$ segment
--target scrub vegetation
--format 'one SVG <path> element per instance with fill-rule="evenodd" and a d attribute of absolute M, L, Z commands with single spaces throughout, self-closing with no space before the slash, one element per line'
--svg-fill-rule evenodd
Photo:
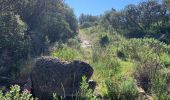
<path fill-rule="evenodd" d="M 33 59 L 40 56 L 45 55 L 57 57 L 64 61 L 80 60 L 88 63 L 93 67 L 94 71 L 92 78 L 97 84 L 94 91 L 88 88 L 88 84 L 85 77 L 82 78 L 81 89 L 82 90 L 81 97 L 77 97 L 76 99 L 89 100 L 103 99 L 112 100 L 169 100 L 170 98 L 170 22 L 170 4 L 169 0 L 162 0 L 159 2 L 155 0 L 143 1 L 137 5 L 128 5 L 123 9 L 117 12 L 114 8 L 100 16 L 95 16 L 83 14 L 77 20 L 72 9 L 61 0 L 18 0 L 14 2 L 10 0 L 0 0 L 0 85 L 2 92 L 0 92 L 0 99 L 5 100 L 33 100 L 33 96 L 27 91 L 20 92 L 22 91 L 18 85 L 12 86 L 9 90 L 6 86 L 12 85 L 9 83 L 18 77 L 26 74 L 30 66 L 26 66 Z M 52 97 L 57 100 L 55 93 Z M 6 85 L 1 87 L 1 83 Z"/>

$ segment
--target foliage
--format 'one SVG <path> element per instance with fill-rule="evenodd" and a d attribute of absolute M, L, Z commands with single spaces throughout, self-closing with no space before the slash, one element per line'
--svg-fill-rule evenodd
<path fill-rule="evenodd" d="M 108 93 L 108 97 L 111 99 L 122 100 L 128 100 L 126 99 L 130 100 L 129 99 L 133 100 L 137 98 L 138 94 L 137 88 L 135 84 L 134 85 L 134 81 L 133 79 L 119 80 L 119 81 L 117 80 L 107 79 L 105 82 Z M 113 81 L 115 82 L 112 82 Z"/>
<path fill-rule="evenodd" d="M 105 46 L 109 43 L 109 39 L 107 35 L 105 35 L 101 37 L 99 43 L 100 41 L 101 46 Z"/>
<path fill-rule="evenodd" d="M 20 86 L 16 85 L 12 86 L 11 85 L 10 91 L 6 93 L 3 95 L 2 91 L 0 91 L 0 99 L 3 100 L 34 100 L 34 99 L 30 93 L 28 93 L 30 92 L 26 90 L 21 92 Z"/>
<path fill-rule="evenodd" d="M 169 11 L 170 11 L 170 1 L 168 0 L 163 0 L 164 5 L 166 6 Z"/>
<path fill-rule="evenodd" d="M 115 50 L 114 46 L 109 45 L 105 48 L 102 48 L 97 46 L 93 48 L 92 59 L 94 66 L 99 67 L 97 68 L 101 68 L 102 66 L 101 72 L 105 72 L 108 74 L 112 74 L 118 72 L 119 70 L 120 65 L 117 58 L 115 57 L 114 50 Z M 112 73 L 108 73 L 107 71 L 111 72 Z"/>
<path fill-rule="evenodd" d="M 138 95 L 137 84 L 143 88 L 146 93 L 147 94 L 152 95 L 153 98 L 160 99 L 165 99 L 169 97 L 167 89 L 164 89 L 164 87 L 167 88 L 167 83 L 168 85 L 167 79 L 165 76 L 161 76 L 159 75 L 163 73 L 159 71 L 161 71 L 165 66 L 164 67 L 165 64 L 168 70 L 169 62 L 169 45 L 165 44 L 165 43 L 153 38 L 138 38 L 127 39 L 121 36 L 119 36 L 119 33 L 114 32 L 108 28 L 109 29 L 103 30 L 103 28 L 98 28 L 101 26 L 93 26 L 93 27 L 82 29 L 84 34 L 85 32 L 89 37 L 98 42 L 93 42 L 92 49 L 92 57 L 90 62 L 94 69 L 95 70 L 93 78 L 94 79 L 96 80 L 98 84 L 97 91 L 101 93 L 102 97 L 108 99 L 116 99 L 120 100 L 125 99 L 137 99 Z M 100 42 L 99 44 L 100 38 L 100 36 L 106 34 L 109 38 L 109 43 L 105 47 L 101 47 Z"/>
<path fill-rule="evenodd" d="M 21 67 L 21 63 L 24 63 L 27 59 L 29 57 L 36 57 L 36 56 L 49 54 L 49 47 L 55 43 L 56 42 L 58 42 L 63 43 L 68 41 L 68 39 L 73 38 L 76 34 L 77 36 L 78 27 L 78 23 L 75 15 L 74 14 L 73 10 L 61 0 L 19 0 L 15 1 L 7 0 L 1 0 L 0 3 L 0 73 L 5 76 L 7 76 L 10 78 L 14 78 L 19 74 Z"/>
<path fill-rule="evenodd" d="M 142 60 L 139 58 L 141 58 L 147 55 L 148 54 L 154 55 L 154 53 L 159 56 L 164 52 L 168 52 L 168 48 L 170 48 L 164 43 L 152 38 L 137 39 L 133 38 L 135 39 L 131 39 L 122 41 L 121 46 L 121 50 L 125 55 L 126 56 L 131 58 L 135 60 Z"/>
<path fill-rule="evenodd" d="M 156 95 L 156 99 L 161 100 L 165 100 L 169 98 L 170 96 L 168 93 L 166 87 L 167 89 L 167 83 L 166 85 L 167 81 L 167 76 L 162 74 L 159 74 L 155 77 L 157 78 L 152 79 L 152 83 L 153 81 L 152 85 L 151 89 L 152 87 L 152 92 Z"/>
<path fill-rule="evenodd" d="M 137 65 L 136 70 L 136 78 L 139 82 L 143 89 L 147 92 L 155 94 L 158 99 L 168 98 L 169 94 L 168 96 L 166 88 L 167 83 L 166 80 L 167 82 L 166 74 L 164 75 L 159 71 L 164 68 L 167 63 L 169 63 L 168 58 L 167 59 L 163 59 L 161 58 L 166 56 L 165 55 L 167 56 L 169 46 L 168 46 L 165 44 L 154 39 L 150 39 L 144 38 L 146 39 L 131 39 L 121 44 L 123 45 L 121 50 L 125 55 L 125 56 L 130 58 L 135 61 Z M 132 51 L 134 52 L 131 52 Z"/>
<path fill-rule="evenodd" d="M 169 68 L 170 64 L 170 55 L 165 53 L 163 54 L 162 54 L 161 58 L 160 58 L 162 63 L 163 63 L 165 67 Z"/>
<path fill-rule="evenodd" d="M 88 28 L 93 26 L 94 25 L 90 22 L 85 22 L 79 26 L 81 27 L 79 28 Z"/>
<path fill-rule="evenodd" d="M 119 11 L 117 11 L 113 9 L 105 13 L 103 17 L 101 22 L 106 29 L 109 27 L 116 31 L 120 34 L 122 34 L 127 37 L 134 38 L 148 37 L 152 37 L 157 39 L 161 39 L 161 40 L 166 42 L 169 43 L 168 38 L 169 40 L 169 35 L 168 33 L 170 32 L 169 30 L 170 26 L 169 19 L 169 15 L 167 7 L 162 3 L 160 3 L 155 0 L 150 0 L 152 1 L 144 1 L 136 5 L 131 4 L 126 6 L 123 10 Z M 167 4 L 169 3 L 164 3 Z"/>
<path fill-rule="evenodd" d="M 72 48 L 66 47 L 62 47 L 64 48 L 59 48 L 59 49 L 52 52 L 51 55 L 55 57 L 57 57 L 63 60 L 70 61 L 75 60 L 79 58 L 80 58 L 80 56 L 79 52 Z"/>
<path fill-rule="evenodd" d="M 90 15 L 81 14 L 79 18 L 80 28 L 87 28 L 97 25 L 97 21 L 99 21 L 99 20 L 98 16 L 94 16 Z"/>
<path fill-rule="evenodd" d="M 62 0 L 43 0 L 45 1 L 37 0 L 31 0 L 29 1 L 25 0 L 21 2 L 20 1 L 16 9 L 17 12 L 21 17 L 27 24 L 29 27 L 29 28 L 28 32 L 32 41 L 32 49 L 31 54 L 36 55 L 44 54 L 44 53 L 48 52 L 48 46 L 56 42 L 65 42 L 70 38 L 74 37 L 77 33 L 78 23 L 76 18 L 72 9 L 65 4 Z"/>
<path fill-rule="evenodd" d="M 0 63 L 1 71 L 0 69 L 1 75 L 7 75 L 8 73 L 9 77 L 13 72 L 15 74 L 19 72 L 20 69 L 18 68 L 23 60 L 27 58 L 29 54 L 30 48 L 30 40 L 26 33 L 25 32 L 26 28 L 27 28 L 25 23 L 20 19 L 19 15 L 15 15 L 14 13 L 0 13 Z"/>
<path fill-rule="evenodd" d="M 98 82 L 97 92 L 101 92 L 103 98 L 121 100 L 132 99 L 136 99 L 138 95 L 137 86 L 137 81 L 146 92 L 154 97 L 154 99 L 165 100 L 170 98 L 167 88 L 169 83 L 168 72 L 170 64 L 170 46 L 164 43 L 170 43 L 170 12 L 169 0 L 163 0 L 159 2 L 155 0 L 144 1 L 136 5 L 131 4 L 126 6 L 123 10 L 117 11 L 114 9 L 108 11 L 102 16 L 95 16 L 82 14 L 79 18 L 79 22 L 82 33 L 89 36 L 92 43 L 92 48 L 81 48 L 78 38 L 76 36 L 78 32 L 78 23 L 73 11 L 70 7 L 61 0 L 12 0 L 1 0 L 0 3 L 0 76 L 8 76 L 11 78 L 15 78 L 18 74 L 22 65 L 30 56 L 33 57 L 46 54 L 48 55 L 50 47 L 52 48 L 51 55 L 67 61 L 78 60 L 88 61 L 93 67 L 95 69 L 93 78 Z M 19 100 L 33 100 L 32 96 L 27 92 L 21 92 L 19 86 L 12 86 L 10 91 L 4 94 L 0 91 L 0 99 Z M 81 86 L 81 95 L 82 99 L 95 99 L 93 96 L 92 90 L 88 88 L 87 79 L 83 76 Z M 166 68 L 166 73 L 161 71 Z M 55 94 L 53 99 L 57 99 Z M 67 46 L 62 43 L 67 43 Z M 127 37 L 125 38 L 119 35 Z M 128 38 L 134 38 L 132 39 L 126 39 Z"/>
<path fill-rule="evenodd" d="M 114 9 L 108 11 L 100 18 L 99 18 L 97 26 L 89 24 L 90 28 L 82 29 L 86 35 L 93 36 L 92 40 L 96 40 L 93 42 L 91 64 L 94 68 L 95 72 L 94 71 L 95 76 L 93 77 L 99 84 L 98 88 L 100 92 L 103 92 L 102 96 L 110 99 L 137 99 L 138 92 L 137 89 L 137 84 L 142 87 L 147 94 L 152 95 L 153 98 L 158 99 L 165 99 L 169 98 L 167 87 L 169 82 L 165 73 L 163 76 L 161 70 L 165 68 L 169 69 L 169 51 L 170 49 L 168 44 L 169 42 L 169 32 L 170 27 L 169 18 L 169 3 L 165 0 L 163 0 L 167 2 L 162 3 L 155 0 L 149 1 L 144 1 L 136 5 L 127 5 L 123 10 L 117 11 Z M 106 33 L 108 38 L 109 43 L 102 48 L 100 44 L 105 36 Z M 122 35 L 128 38 L 126 38 L 118 35 Z M 105 81 L 103 85 L 103 80 Z M 118 38 L 116 38 L 116 34 Z"/>
<path fill-rule="evenodd" d="M 67 43 L 68 47 L 75 48 L 76 49 L 80 49 L 80 42 L 78 38 L 79 37 L 77 37 L 69 39 Z"/>
<path fill-rule="evenodd" d="M 91 89 L 89 89 L 89 85 L 88 84 L 87 79 L 84 75 L 82 78 L 81 87 L 80 85 L 81 91 L 81 98 L 84 99 L 82 98 L 86 99 L 85 98 L 88 100 L 92 99 L 93 94 Z"/>

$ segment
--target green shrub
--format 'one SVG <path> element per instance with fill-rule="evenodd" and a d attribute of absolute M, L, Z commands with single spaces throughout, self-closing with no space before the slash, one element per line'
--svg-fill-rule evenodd
<path fill-rule="evenodd" d="M 164 98 L 169 97 L 169 96 L 166 89 L 167 82 L 166 75 L 161 75 L 161 74 L 160 70 L 164 68 L 164 67 L 169 65 L 169 58 L 168 49 L 168 45 L 158 41 L 159 40 L 145 38 L 143 39 L 132 39 L 125 41 L 123 41 L 121 51 L 127 57 L 125 58 L 130 58 L 130 59 L 135 61 L 137 67 L 136 68 L 135 74 L 138 81 L 142 87 L 146 92 L 151 94 L 155 94 L 155 97 L 159 99 L 157 100 L 161 100 Z"/>
<path fill-rule="evenodd" d="M 161 74 L 157 74 L 156 78 L 152 79 L 151 83 L 152 81 L 152 87 L 151 87 L 153 95 L 154 93 L 156 98 L 154 99 L 159 100 L 168 100 L 168 99 L 170 96 L 167 90 L 167 76 L 160 73 Z"/>
<path fill-rule="evenodd" d="M 137 69 L 137 73 L 140 74 L 142 74 L 148 76 L 150 80 L 151 79 L 154 78 L 155 74 L 157 74 L 159 70 L 160 69 L 162 68 L 164 64 L 162 63 L 161 58 L 162 54 L 165 52 L 167 52 L 167 45 L 160 42 L 158 40 L 145 38 L 146 39 L 131 39 L 127 41 L 123 41 L 121 49 L 123 53 L 124 53 L 126 57 L 130 58 L 135 61 L 136 61 L 138 65 Z"/>
<path fill-rule="evenodd" d="M 15 77 L 19 74 L 21 65 L 23 61 L 25 61 L 28 57 L 30 49 L 30 39 L 25 32 L 27 28 L 26 25 L 21 19 L 19 15 L 15 15 L 14 13 L 10 12 L 5 12 L 7 13 L 0 12 L 0 74 L 1 76 L 5 76 L 11 78 L 11 79 L 15 79 Z"/>
<path fill-rule="evenodd" d="M 3 94 L 1 90 L 0 92 L 0 99 L 3 100 L 33 100 L 35 99 L 31 96 L 33 95 L 31 94 L 27 91 L 23 91 L 21 92 L 20 86 L 16 85 L 12 86 L 11 85 L 10 91 L 4 94 Z"/>
<path fill-rule="evenodd" d="M 103 36 L 102 35 L 99 42 L 102 47 L 105 47 L 108 43 L 109 45 L 109 37 L 106 35 Z"/>
<path fill-rule="evenodd" d="M 163 52 L 168 52 L 168 46 L 165 44 L 159 41 L 152 38 L 137 39 L 133 38 L 135 39 L 124 40 L 121 42 L 121 46 L 120 48 L 121 50 L 126 56 L 136 60 L 139 60 L 141 55 L 145 53 L 153 52 L 159 54 L 157 53 L 161 54 Z M 150 51 L 147 51 L 148 50 Z"/>
<path fill-rule="evenodd" d="M 125 98 L 123 99 L 127 100 L 125 99 L 131 100 L 129 99 L 134 100 L 137 98 L 138 94 L 137 87 L 134 80 L 132 79 L 128 79 L 123 81 L 122 79 L 122 83 L 120 85 L 121 95 L 121 99 Z"/>
<path fill-rule="evenodd" d="M 134 80 L 130 78 L 128 79 L 122 80 L 122 78 L 117 80 L 118 79 L 114 80 L 110 79 L 109 78 L 105 80 L 106 87 L 108 92 L 108 98 L 112 99 L 113 100 L 135 100 L 137 98 L 138 94 L 137 88 Z"/>
<path fill-rule="evenodd" d="M 120 96 L 119 82 L 118 81 L 114 81 L 113 83 L 113 80 L 108 78 L 108 79 L 105 80 L 105 83 L 107 91 L 108 94 L 106 96 L 111 99 L 115 100 L 119 100 Z"/>
<path fill-rule="evenodd" d="M 68 47 L 79 49 L 80 49 L 80 44 L 78 40 L 78 37 L 70 39 L 69 39 L 67 43 Z"/>
<path fill-rule="evenodd" d="M 88 84 L 87 79 L 84 75 L 82 78 L 81 87 L 80 85 L 81 91 L 81 99 L 84 99 L 89 100 L 93 98 L 93 94 L 91 89 L 89 89 L 89 85 Z"/>
<path fill-rule="evenodd" d="M 161 57 L 161 62 L 166 66 L 164 67 L 168 67 L 166 68 L 170 67 L 170 55 L 166 53 L 163 53 Z"/>
<path fill-rule="evenodd" d="M 93 26 L 93 23 L 89 22 L 85 22 L 79 26 L 81 27 L 79 28 L 88 28 Z"/>

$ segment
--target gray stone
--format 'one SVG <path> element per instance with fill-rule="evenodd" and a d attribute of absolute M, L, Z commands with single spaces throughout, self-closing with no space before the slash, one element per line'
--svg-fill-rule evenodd
<path fill-rule="evenodd" d="M 32 88 L 34 96 L 40 98 L 40 100 L 49 100 L 53 93 L 55 93 L 60 96 L 76 96 L 80 89 L 80 83 L 82 79 L 83 75 L 87 77 L 87 81 L 89 80 L 93 73 L 93 69 L 90 65 L 86 63 L 81 61 L 65 62 L 62 61 L 56 58 L 48 57 L 40 57 L 42 58 L 38 58 L 34 67 L 32 71 L 31 77 L 32 81 Z"/>

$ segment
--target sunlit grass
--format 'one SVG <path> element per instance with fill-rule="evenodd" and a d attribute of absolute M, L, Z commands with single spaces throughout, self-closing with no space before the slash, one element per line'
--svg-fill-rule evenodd
<path fill-rule="evenodd" d="M 51 54 L 53 57 L 57 57 L 58 58 L 66 61 L 79 60 L 81 59 L 81 55 L 80 55 L 79 51 L 78 51 L 75 49 L 67 47 L 63 47 L 65 48 L 61 48 L 51 52 Z"/>
<path fill-rule="evenodd" d="M 120 67 L 121 70 L 119 74 L 121 74 L 127 77 L 131 77 L 135 70 L 135 66 L 133 62 L 129 61 L 123 61 L 122 60 L 118 61 L 120 62 L 121 69 Z"/>
<path fill-rule="evenodd" d="M 94 91 L 104 96 L 108 97 L 110 98 L 115 96 L 115 99 L 121 99 L 132 98 L 136 98 L 137 94 L 137 82 L 134 76 L 136 73 L 137 67 L 139 66 L 136 59 L 132 59 L 128 56 L 124 56 L 119 58 L 117 52 L 121 51 L 122 45 L 120 41 L 126 42 L 129 40 L 120 39 L 116 39 L 117 37 L 110 36 L 113 38 L 110 38 L 110 43 L 104 47 L 101 47 L 99 43 L 100 35 L 100 34 L 104 34 L 101 32 L 103 31 L 97 30 L 97 27 L 91 27 L 93 28 L 89 28 L 80 30 L 80 35 L 84 37 L 89 40 L 92 46 L 93 47 L 88 47 L 84 48 L 80 46 L 80 48 L 79 49 L 71 47 L 67 47 L 61 48 L 56 50 L 51 53 L 52 56 L 57 57 L 63 60 L 69 61 L 76 60 L 80 60 L 88 63 L 93 67 L 94 71 L 92 78 L 93 80 L 97 82 L 96 90 Z M 160 54 L 161 62 L 164 64 L 168 67 L 170 64 L 170 55 L 166 53 Z M 169 68 L 165 68 L 167 69 L 161 70 L 161 73 L 166 74 L 166 75 L 170 73 Z M 124 50 L 126 51 L 123 51 L 128 54 L 134 54 L 133 52 Z M 140 49 L 138 50 L 144 50 L 144 48 L 137 47 Z M 131 45 L 133 46 L 137 43 L 135 43 Z M 141 41 L 143 40 L 138 40 Z"/>

